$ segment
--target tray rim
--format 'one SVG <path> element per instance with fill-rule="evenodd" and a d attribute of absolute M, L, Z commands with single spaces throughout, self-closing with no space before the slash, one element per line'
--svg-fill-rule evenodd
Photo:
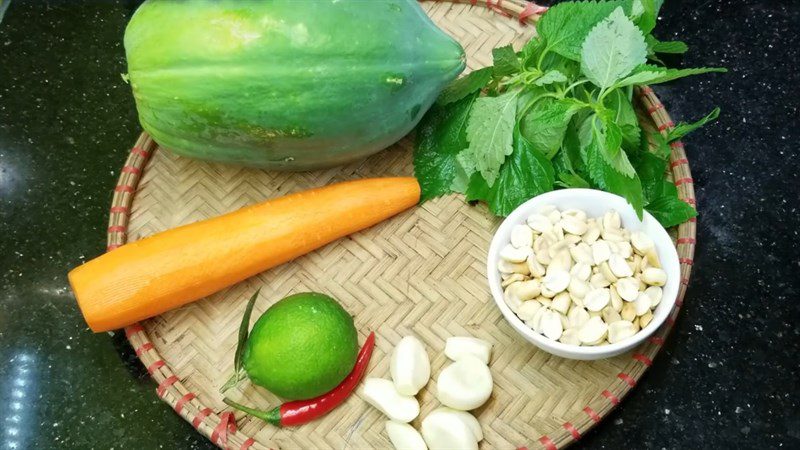
<path fill-rule="evenodd" d="M 696 242 L 696 217 L 678 226 L 677 250 L 679 254 L 681 278 L 677 300 L 664 325 L 632 354 L 631 360 L 608 387 L 596 395 L 582 411 L 550 435 L 543 435 L 531 443 L 519 445 L 520 450 L 535 446 L 549 450 L 563 448 L 573 443 L 601 421 L 626 397 L 649 367 L 672 329 L 681 308 L 690 279 Z M 237 448 L 242 450 L 253 447 L 267 448 L 237 429 L 233 413 L 229 411 L 218 414 L 200 401 L 195 393 L 189 391 L 162 358 L 142 325 L 137 323 L 125 328 L 125 335 L 150 376 L 157 383 L 156 394 L 199 432 L 221 448 Z M 130 210 L 142 175 L 149 159 L 158 146 L 146 132 L 142 132 L 128 155 L 113 192 L 107 234 L 107 251 L 111 251 L 126 243 Z M 535 22 L 547 8 L 520 0 L 461 0 L 444 0 L 453 3 L 479 4 L 504 16 L 516 18 L 523 24 Z M 696 200 L 690 168 L 683 144 L 678 141 L 671 144 L 670 167 L 681 199 L 696 209 Z M 635 94 L 661 133 L 665 133 L 675 125 L 663 105 L 649 86 L 636 87 Z"/>

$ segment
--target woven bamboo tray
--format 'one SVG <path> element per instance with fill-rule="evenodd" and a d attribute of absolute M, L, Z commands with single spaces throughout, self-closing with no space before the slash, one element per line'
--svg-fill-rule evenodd
<path fill-rule="evenodd" d="M 636 384 L 659 350 L 678 313 L 690 275 L 695 243 L 695 220 L 685 223 L 673 231 L 679 253 L 682 279 L 678 300 L 665 325 L 646 343 L 633 352 L 610 359 L 588 362 L 562 359 L 538 350 L 518 336 L 504 320 L 491 299 L 485 276 L 485 254 L 499 220 L 490 216 L 484 206 L 469 207 L 455 194 L 426 203 L 374 227 L 257 276 L 203 300 L 127 328 L 126 336 L 157 385 L 156 394 L 204 435 L 222 448 L 387 448 L 391 446 L 383 431 L 384 417 L 356 394 L 323 419 L 297 428 L 279 429 L 226 408 L 218 389 L 231 374 L 237 327 L 247 298 L 259 287 L 263 290 L 255 314 L 289 293 L 311 290 L 325 292 L 339 299 L 355 319 L 362 343 L 369 330 L 377 331 L 377 342 L 368 376 L 388 376 L 388 355 L 401 336 L 413 333 L 425 343 L 432 360 L 433 379 L 418 397 L 422 405 L 421 417 L 437 406 L 435 376 L 446 363 L 443 351 L 445 338 L 455 335 L 472 335 L 494 343 L 491 367 L 495 382 L 493 397 L 476 413 L 486 434 L 480 448 L 559 448 L 569 445 L 606 416 Z M 144 133 L 130 152 L 113 195 L 108 233 L 108 250 L 162 230 L 225 213 L 271 197 L 352 178 L 412 174 L 411 145 L 410 137 L 371 158 L 343 167 L 308 173 L 278 173 L 193 161 L 164 152 Z M 440 27 L 460 41 L 467 51 L 469 70 L 491 64 L 491 49 L 511 42 L 518 48 L 535 32 L 531 24 L 544 9 L 518 0 L 472 1 L 465 3 L 426 2 L 423 7 Z M 642 127 L 666 131 L 673 123 L 652 90 L 645 88 L 636 91 Z M 696 202 L 684 146 L 672 144 L 670 172 L 682 198 L 692 205 Z M 228 394 L 240 401 L 266 409 L 279 403 L 277 397 L 244 381 Z"/>

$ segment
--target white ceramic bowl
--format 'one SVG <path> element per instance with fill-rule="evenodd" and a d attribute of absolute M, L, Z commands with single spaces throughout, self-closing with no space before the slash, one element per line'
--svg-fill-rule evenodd
<path fill-rule="evenodd" d="M 678 291 L 680 276 L 680 267 L 677 252 L 667 232 L 652 215 L 645 212 L 643 221 L 639 220 L 631 206 L 622 197 L 602 191 L 587 189 L 565 189 L 542 194 L 519 206 L 503 221 L 492 240 L 488 256 L 488 281 L 494 300 L 505 318 L 517 332 L 534 345 L 552 354 L 570 359 L 593 360 L 616 356 L 632 349 L 644 341 L 663 324 L 674 305 Z M 554 205 L 560 210 L 575 208 L 585 211 L 589 217 L 597 217 L 609 210 L 616 210 L 620 215 L 623 227 L 632 231 L 642 231 L 652 238 L 663 268 L 667 275 L 667 281 L 663 289 L 663 298 L 653 313 L 653 319 L 648 325 L 633 336 L 617 343 L 600 346 L 583 346 L 571 345 L 551 340 L 531 329 L 512 311 L 504 301 L 500 273 L 497 266 L 501 249 L 510 242 L 511 229 L 515 225 L 525 223 L 528 216 L 544 205 Z"/>

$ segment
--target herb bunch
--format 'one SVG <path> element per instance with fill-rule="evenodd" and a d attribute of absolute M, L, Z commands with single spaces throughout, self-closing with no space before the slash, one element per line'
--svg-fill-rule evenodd
<path fill-rule="evenodd" d="M 719 108 L 693 124 L 680 123 L 665 135 L 641 130 L 632 102 L 633 86 L 662 83 L 691 75 L 726 71 L 720 68 L 672 69 L 664 67 L 658 54 L 686 52 L 687 46 L 681 41 L 663 42 L 651 36 L 662 0 L 616 0 L 596 2 L 563 2 L 549 9 L 538 22 L 537 33 L 518 53 L 509 46 L 493 49 L 493 66 L 474 71 L 449 85 L 419 124 L 414 155 L 415 173 L 421 185 L 423 201 L 451 192 L 464 193 L 468 201 L 485 201 L 493 214 L 505 216 L 527 199 L 560 187 L 598 188 L 625 197 L 640 217 L 645 208 L 666 227 L 677 225 L 697 215 L 694 209 L 679 199 L 676 187 L 664 177 L 670 152 L 669 144 L 719 116 Z"/>

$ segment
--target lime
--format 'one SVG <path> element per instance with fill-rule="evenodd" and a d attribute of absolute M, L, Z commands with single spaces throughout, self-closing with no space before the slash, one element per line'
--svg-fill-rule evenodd
<path fill-rule="evenodd" d="M 338 385 L 353 369 L 358 351 L 357 333 L 352 318 L 335 299 L 320 293 L 301 293 L 286 297 L 273 305 L 257 320 L 250 333 L 243 355 L 244 367 L 251 381 L 286 399 L 295 400 L 312 398 L 329 391 Z"/>

